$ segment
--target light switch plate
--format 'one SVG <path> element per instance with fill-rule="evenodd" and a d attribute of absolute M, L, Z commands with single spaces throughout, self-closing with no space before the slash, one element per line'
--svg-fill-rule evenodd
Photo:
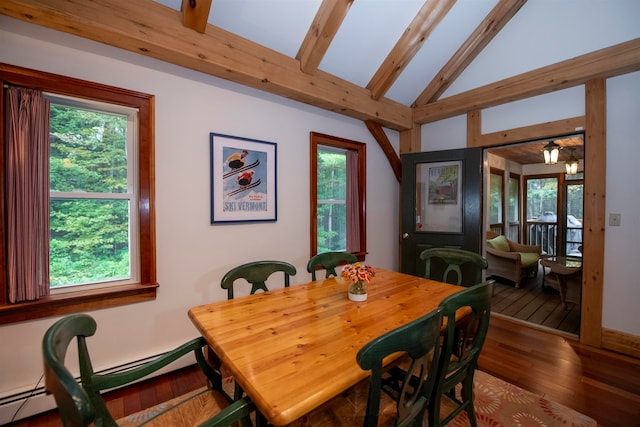
<path fill-rule="evenodd" d="M 610 213 L 609 216 L 609 225 L 612 226 L 620 226 L 621 224 L 621 214 L 617 213 Z"/>

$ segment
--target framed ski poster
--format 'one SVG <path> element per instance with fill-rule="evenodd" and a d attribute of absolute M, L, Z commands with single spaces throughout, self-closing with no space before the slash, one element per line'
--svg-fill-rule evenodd
<path fill-rule="evenodd" d="M 276 169 L 277 147 L 275 143 L 215 133 L 210 133 L 210 148 L 211 224 L 236 222 L 277 221 Z"/>

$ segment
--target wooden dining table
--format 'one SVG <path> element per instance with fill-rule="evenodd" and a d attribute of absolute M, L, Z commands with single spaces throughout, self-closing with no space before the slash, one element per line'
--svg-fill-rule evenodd
<path fill-rule="evenodd" d="M 306 414 L 369 376 L 369 372 L 361 369 L 356 361 L 356 353 L 368 342 L 435 309 L 445 297 L 464 289 L 458 286 L 391 271 L 377 269 L 375 276 L 368 285 L 368 299 L 362 303 L 348 300 L 346 279 L 335 277 L 269 291 L 230 300 L 220 301 L 191 308 L 188 314 L 193 323 L 235 379 L 269 422 L 276 426 L 293 425 Z"/>

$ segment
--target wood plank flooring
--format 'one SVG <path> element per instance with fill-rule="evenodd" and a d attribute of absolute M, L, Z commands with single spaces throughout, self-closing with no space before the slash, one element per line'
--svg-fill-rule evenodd
<path fill-rule="evenodd" d="M 551 286 L 542 286 L 543 271 L 541 269 L 536 277 L 525 278 L 519 288 L 515 288 L 514 283 L 495 277 L 494 292 L 492 303 L 492 312 L 497 313 L 518 320 L 554 330 L 577 337 L 580 332 L 580 305 L 569 302 L 566 311 L 561 303 L 559 292 Z"/>
<path fill-rule="evenodd" d="M 593 418 L 603 427 L 640 427 L 640 360 L 611 352 L 582 345 L 576 340 L 515 322 L 505 317 L 493 316 L 487 339 L 479 360 L 480 369 L 525 389 L 572 408 Z"/>
<path fill-rule="evenodd" d="M 480 369 L 558 403 L 568 406 L 597 420 L 601 427 L 640 427 L 640 360 L 585 346 L 572 339 L 537 329 L 500 316 L 492 316 L 489 332 L 479 361 Z M 137 411 L 204 385 L 206 380 L 195 367 L 190 367 L 110 393 L 105 398 L 117 418 Z M 55 411 L 49 412 L 11 424 L 16 427 L 59 427 L 61 424 Z"/>

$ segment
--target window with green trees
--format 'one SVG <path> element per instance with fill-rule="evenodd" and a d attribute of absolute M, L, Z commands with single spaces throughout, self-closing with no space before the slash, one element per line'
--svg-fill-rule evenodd
<path fill-rule="evenodd" d="M 358 142 L 311 132 L 311 255 L 331 251 L 345 251 L 353 253 L 362 258 L 365 252 L 366 232 L 364 212 L 365 190 L 366 185 L 365 178 L 366 145 Z"/>
<path fill-rule="evenodd" d="M 136 139 L 133 131 L 136 124 L 136 111 L 116 106 L 74 101 L 52 97 L 50 112 L 50 279 L 51 289 L 64 286 L 130 279 L 132 271 L 131 238 L 136 233 L 130 233 L 130 229 L 136 230 L 135 216 L 129 215 L 131 205 L 136 203 L 134 181 L 131 177 L 135 176 L 135 162 L 129 162 L 130 152 L 135 152 Z"/>
<path fill-rule="evenodd" d="M 157 291 L 154 174 L 154 95 L 7 64 L 0 64 L 0 82 L 3 86 L 3 102 L 8 87 L 18 87 L 40 91 L 50 100 L 49 131 L 49 273 L 51 294 L 17 303 L 10 302 L 9 294 L 11 286 L 6 277 L 0 279 L 0 325 L 154 300 Z M 7 236 L 8 196 L 7 186 L 0 185 L 0 206 L 0 235 Z M 0 240 L 0 271 L 7 272 L 9 257 L 16 253 L 6 237 Z M 0 114 L 0 128 L 6 129 L 10 118 L 7 114 Z M 1 153 L 9 147 L 6 133 L 0 141 Z M 0 156 L 0 168 L 5 171 L 9 158 Z M 36 257 L 35 253 L 20 255 Z"/>
<path fill-rule="evenodd" d="M 534 221 L 549 215 L 556 215 L 557 211 L 558 185 L 558 177 L 553 177 L 531 178 L 527 179 L 527 196 L 526 200 L 527 212 L 527 220 Z"/>
<path fill-rule="evenodd" d="M 318 220 L 317 237 L 317 243 L 318 253 L 330 251 L 346 251 L 346 150 L 325 146 L 320 146 L 317 153 L 318 157 L 317 216 Z"/>

